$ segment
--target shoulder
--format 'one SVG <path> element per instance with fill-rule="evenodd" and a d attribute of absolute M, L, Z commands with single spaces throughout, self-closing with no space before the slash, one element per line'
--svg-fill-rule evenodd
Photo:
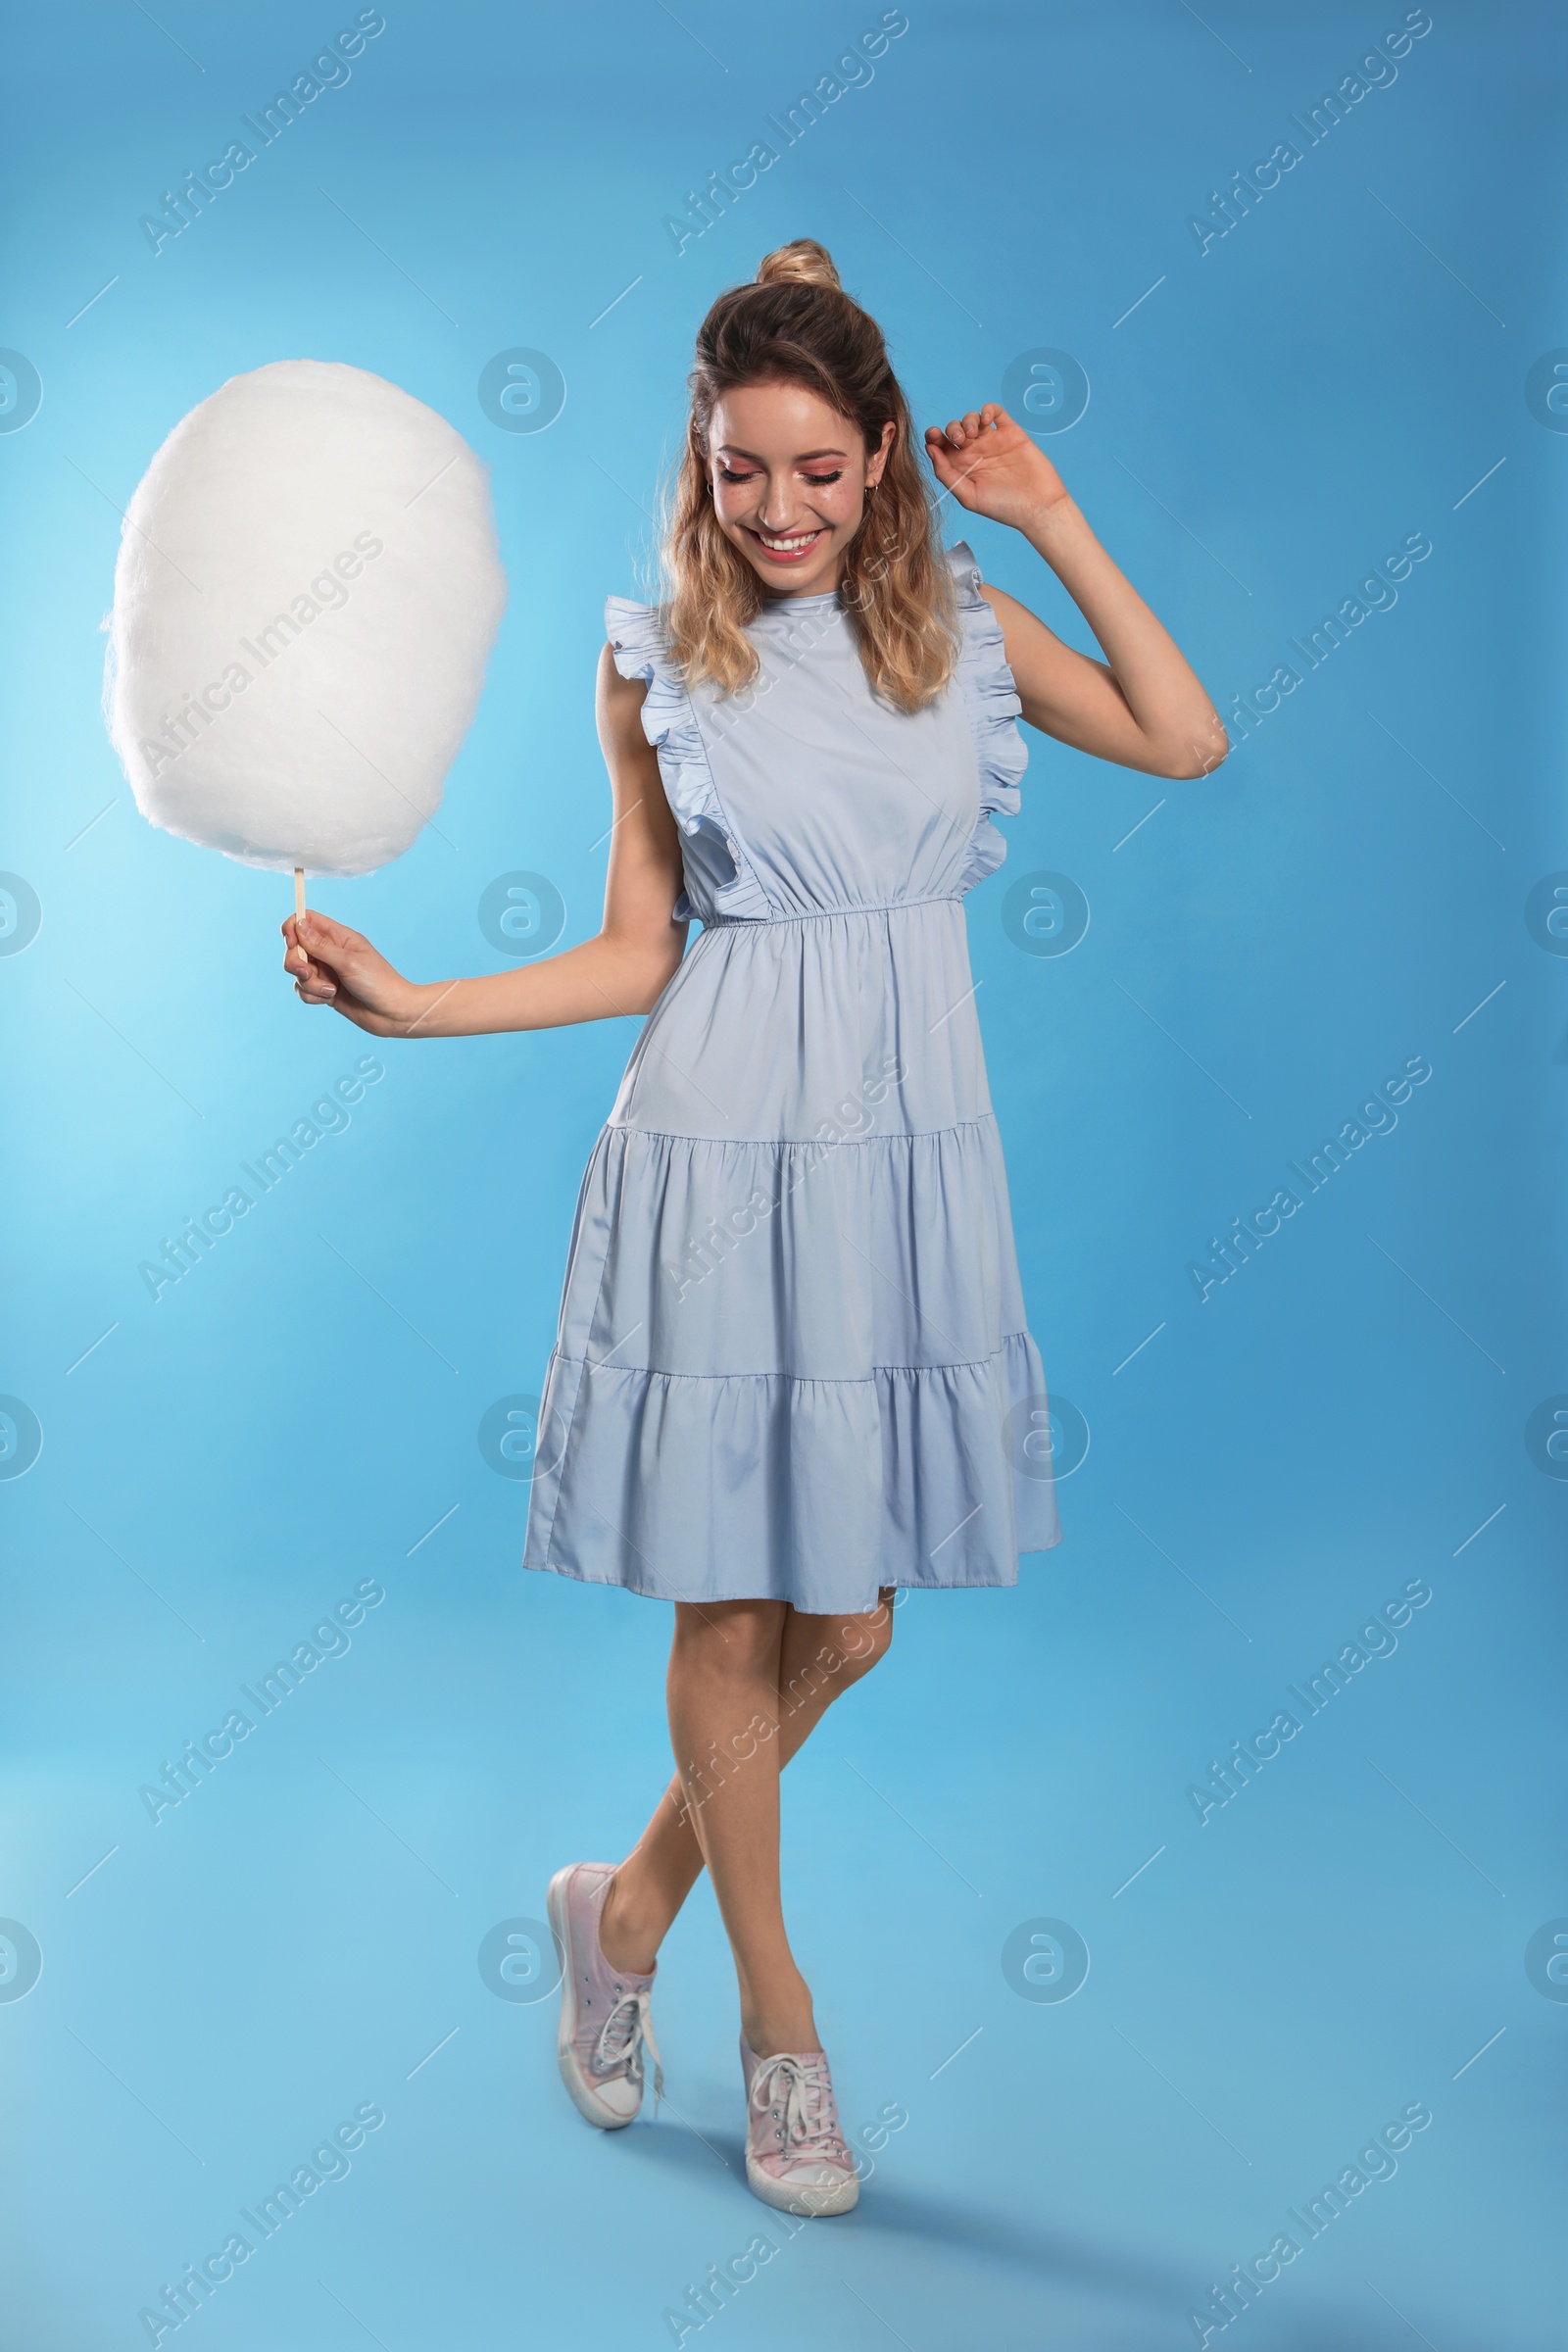
<path fill-rule="evenodd" d="M 661 749 L 694 726 L 690 702 L 678 668 L 669 652 L 662 608 L 611 595 L 605 605 L 606 644 L 600 655 L 598 690 L 602 709 L 612 713 L 640 711 L 641 730 L 649 745 Z"/>
<path fill-rule="evenodd" d="M 979 566 L 968 544 L 960 540 L 945 550 L 945 556 L 960 609 L 972 609 L 981 599 L 983 585 Z"/>
<path fill-rule="evenodd" d="M 667 646 L 660 608 L 612 595 L 606 599 L 604 613 L 607 643 L 616 670 L 623 679 L 652 683 L 658 669 L 667 662 Z"/>
<path fill-rule="evenodd" d="M 994 669 L 999 661 L 1005 661 L 1006 626 L 1010 615 L 1024 612 L 1010 597 L 984 582 L 976 559 L 967 544 L 960 541 L 945 551 L 956 593 L 964 658 L 960 667 L 974 684 L 980 672 Z"/>
<path fill-rule="evenodd" d="M 1004 623 L 1009 617 L 1027 611 L 1013 597 L 984 581 L 976 559 L 966 543 L 959 542 L 944 551 L 961 612 L 978 620 L 983 628 L 989 618 Z"/>
<path fill-rule="evenodd" d="M 644 704 L 649 690 L 648 683 L 640 674 L 623 670 L 619 665 L 619 657 L 612 643 L 608 642 L 600 648 L 597 667 L 596 692 L 601 709 L 609 712 L 634 714 Z"/>
<path fill-rule="evenodd" d="M 1025 611 L 1011 598 L 984 581 L 977 562 L 967 543 L 958 542 L 945 552 L 956 599 L 958 624 L 968 667 L 978 662 L 989 667 L 1004 654 L 1011 619 Z"/>
<path fill-rule="evenodd" d="M 1028 608 L 1007 593 L 977 578 L 977 592 L 979 600 L 1005 634 L 1021 623 L 1026 623 L 1035 618 Z"/>
<path fill-rule="evenodd" d="M 608 597 L 604 607 L 606 641 L 599 659 L 598 691 L 604 710 L 634 714 L 662 683 L 667 691 L 672 682 L 667 663 L 667 650 L 658 608 L 614 595 Z"/>

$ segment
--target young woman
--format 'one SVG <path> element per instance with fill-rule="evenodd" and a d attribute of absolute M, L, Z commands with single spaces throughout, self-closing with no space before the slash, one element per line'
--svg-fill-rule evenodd
<path fill-rule="evenodd" d="M 739 1976 L 750 2185 L 766 2202 L 819 2215 L 847 2211 L 858 2194 L 806 1984 L 790 1952 L 779 1895 L 779 1772 L 828 1707 L 887 1650 L 894 1589 L 1014 1585 L 1019 1554 L 1059 1541 L 1052 1485 L 1038 1457 L 1047 1409 L 1039 1355 L 1027 1329 L 969 974 L 961 899 L 1005 854 L 992 814 L 1016 809 L 1025 755 L 1015 718 L 1104 760 L 1167 778 L 1206 773 L 1228 748 L 1212 705 L 1168 635 L 1102 550 L 1043 451 L 993 403 L 924 436 L 935 478 L 959 507 L 1018 530 L 1073 595 L 1105 659 L 1088 660 L 980 576 L 966 546 L 942 554 L 906 405 L 875 323 L 845 292 L 823 248 L 803 239 L 765 258 L 754 282 L 722 294 L 701 327 L 661 607 L 609 600 L 597 713 L 615 809 L 602 929 L 568 952 L 499 974 L 420 985 L 402 978 L 363 937 L 314 912 L 282 925 L 297 992 L 379 1036 L 430 1038 L 649 1014 L 584 1178 L 541 1418 L 525 1564 L 674 1602 L 666 1703 L 676 1771 L 635 1850 L 618 1865 L 579 1863 L 557 1873 L 548 1901 L 564 1967 L 560 2065 L 574 2104 L 597 2127 L 624 2127 L 642 2102 L 657 1950 L 702 1869 L 710 1871 Z"/>

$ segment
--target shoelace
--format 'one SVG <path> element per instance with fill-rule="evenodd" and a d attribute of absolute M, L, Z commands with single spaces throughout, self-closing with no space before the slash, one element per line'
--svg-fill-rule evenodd
<path fill-rule="evenodd" d="M 624 2062 L 629 2077 L 641 2086 L 645 2075 L 644 2046 L 654 2059 L 655 2116 L 662 2093 L 662 2062 L 651 2020 L 651 1991 L 645 1987 L 621 1994 L 612 2006 L 600 2032 L 593 2054 L 593 2071 L 604 2076 Z"/>
<path fill-rule="evenodd" d="M 781 2053 L 760 2063 L 753 2080 L 751 2105 L 764 2114 L 777 2103 L 782 2082 L 786 2139 L 784 2153 L 789 2163 L 817 2159 L 841 2166 L 848 2160 L 833 2109 L 830 2082 L 825 2063 L 807 2064 L 793 2054 Z"/>

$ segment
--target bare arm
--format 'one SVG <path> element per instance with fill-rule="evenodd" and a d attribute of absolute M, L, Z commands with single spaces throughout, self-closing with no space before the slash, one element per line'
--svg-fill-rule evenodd
<path fill-rule="evenodd" d="M 284 921 L 285 965 L 303 1002 L 332 1006 L 358 1026 L 379 1036 L 427 1038 L 559 1026 L 650 1010 L 682 960 L 687 927 L 670 919 L 681 882 L 679 837 L 640 717 L 645 688 L 618 675 L 608 646 L 600 657 L 596 700 L 598 730 L 611 779 L 613 808 L 603 922 L 596 936 L 559 955 L 498 973 L 421 984 L 405 979 L 363 936 L 316 912 Z"/>
<path fill-rule="evenodd" d="M 1169 635 L 1099 542 L 1045 453 L 995 403 L 926 433 L 927 451 L 939 479 L 962 507 L 1017 528 L 1054 571 L 1081 611 L 1106 658 L 1099 662 L 1067 646 L 1027 608 L 989 584 L 982 590 L 1000 621 L 1025 720 L 1060 741 L 1132 769 L 1177 778 L 1206 774 L 1227 755 L 1228 737 L 1208 696 Z"/>

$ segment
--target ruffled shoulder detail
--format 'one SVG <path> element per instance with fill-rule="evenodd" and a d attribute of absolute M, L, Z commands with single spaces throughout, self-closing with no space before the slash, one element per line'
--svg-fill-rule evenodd
<path fill-rule="evenodd" d="M 980 590 L 981 572 L 969 547 L 960 541 L 946 552 L 957 596 L 962 642 L 956 681 L 967 711 L 979 768 L 981 814 L 972 834 L 956 885 L 960 896 L 1000 865 L 1006 856 L 1007 844 L 991 820 L 998 814 L 1016 814 L 1021 805 L 1019 785 L 1029 755 L 1016 723 L 1021 708 L 1006 660 L 1003 628 Z"/>
<path fill-rule="evenodd" d="M 663 789 L 681 831 L 685 886 L 674 904 L 673 920 L 710 919 L 713 914 L 764 920 L 772 910 L 723 810 L 692 699 L 670 661 L 658 609 L 611 595 L 605 606 L 606 630 L 617 670 L 622 677 L 642 680 L 648 688 L 641 714 L 644 733 L 657 754 Z"/>

